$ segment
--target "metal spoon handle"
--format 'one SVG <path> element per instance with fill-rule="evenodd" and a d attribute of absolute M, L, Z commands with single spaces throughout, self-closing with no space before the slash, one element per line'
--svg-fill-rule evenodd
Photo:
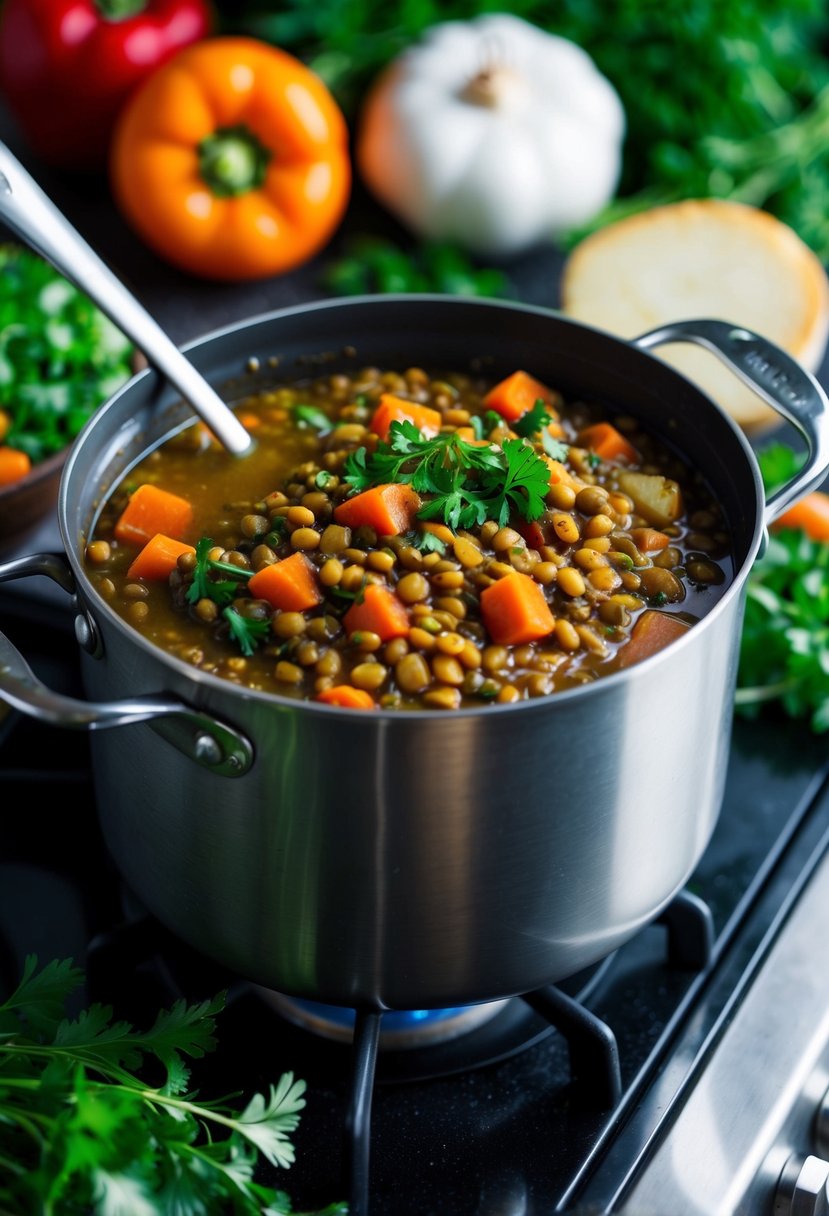
<path fill-rule="evenodd" d="M 20 237 L 91 298 L 183 395 L 227 450 L 240 456 L 251 448 L 251 437 L 228 406 L 182 353 L 146 310 L 72 226 L 6 146 L 0 142 L 0 218 Z"/>

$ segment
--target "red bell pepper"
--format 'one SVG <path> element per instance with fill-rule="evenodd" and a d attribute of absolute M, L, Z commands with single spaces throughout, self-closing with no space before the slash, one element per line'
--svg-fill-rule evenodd
<path fill-rule="evenodd" d="M 203 38 L 213 31 L 214 12 L 207 0 L 5 0 L 0 11 L 0 87 L 22 134 L 35 154 L 46 163 L 61 168 L 85 171 L 105 169 L 113 125 L 127 97 L 152 71 L 180 49 Z"/>

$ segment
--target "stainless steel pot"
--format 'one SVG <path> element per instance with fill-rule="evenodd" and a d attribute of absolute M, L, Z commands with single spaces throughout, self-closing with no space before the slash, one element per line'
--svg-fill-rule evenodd
<path fill-rule="evenodd" d="M 0 652 L 0 697 L 44 721 L 91 729 L 97 801 L 106 843 L 130 887 L 151 912 L 185 941 L 253 981 L 296 996 L 335 1004 L 404 1009 L 476 1003 L 534 989 L 574 973 L 611 952 L 659 913 L 692 873 L 721 811 L 746 581 L 772 517 L 822 479 L 829 463 L 829 418 L 824 392 L 792 359 L 755 335 L 715 320 L 673 325 L 627 343 L 539 308 L 459 298 L 402 296 L 354 299 L 292 308 L 229 327 L 188 346 L 189 358 L 228 396 L 252 389 L 263 378 L 245 370 L 278 358 L 280 375 L 374 364 L 463 370 L 471 364 L 498 378 L 521 366 L 572 395 L 604 399 L 659 433 L 704 472 L 733 529 L 735 576 L 729 591 L 688 635 L 646 662 L 574 690 L 530 702 L 454 712 L 380 711 L 370 715 L 243 690 L 167 656 L 131 630 L 93 590 L 79 556 L 100 502 L 128 467 L 189 414 L 154 371 L 137 376 L 95 416 L 76 442 L 59 490 L 59 523 L 66 556 L 36 555 L 0 566 L 0 580 L 37 573 L 50 575 L 73 596 L 88 702 L 70 701 L 42 688 L 8 641 Z M 716 352 L 801 431 L 810 451 L 796 480 L 765 502 L 757 463 L 742 433 L 713 402 L 647 349 L 667 341 L 694 341 Z"/>

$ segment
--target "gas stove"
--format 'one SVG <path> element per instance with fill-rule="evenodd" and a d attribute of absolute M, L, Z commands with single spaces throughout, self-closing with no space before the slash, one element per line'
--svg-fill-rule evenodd
<path fill-rule="evenodd" d="M 0 794 L 5 816 L 0 846 L 0 991 L 14 985 L 27 953 L 47 960 L 70 956 L 86 970 L 88 999 L 105 1001 L 140 1026 L 180 995 L 194 1001 L 227 991 L 216 1050 L 198 1064 L 195 1081 L 202 1093 L 261 1092 L 288 1070 L 307 1081 L 307 1104 L 295 1139 L 297 1158 L 288 1175 L 262 1178 L 287 1190 L 299 1212 L 345 1198 L 354 1216 L 547 1216 L 554 1212 L 623 1213 L 627 1216 L 783 1216 L 826 1212 L 829 1145 L 829 810 L 829 757 L 824 746 L 784 718 L 735 723 L 723 809 L 714 836 L 687 886 L 658 920 L 602 963 L 553 987 L 480 1006 L 375 1014 L 317 1006 L 258 988 L 201 957 L 149 916 L 115 871 L 100 834 L 87 738 L 8 713 L 0 724 Z M 66 604 L 4 591 L 0 599 L 0 627 L 23 650 L 37 674 L 57 690 L 82 696 L 71 615 Z"/>

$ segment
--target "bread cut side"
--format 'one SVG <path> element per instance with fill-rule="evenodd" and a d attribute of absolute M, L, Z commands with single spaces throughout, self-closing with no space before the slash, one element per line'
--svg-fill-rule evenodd
<path fill-rule="evenodd" d="M 829 337 L 829 279 L 818 257 L 790 227 L 758 208 L 717 199 L 697 199 L 661 206 L 617 222 L 585 238 L 569 255 L 562 273 L 560 306 L 565 315 L 628 339 L 664 323 L 690 319 L 717 319 L 753 330 L 787 351 L 812 373 L 820 367 Z M 779 422 L 781 417 L 709 352 L 688 344 L 669 344 L 653 351 L 697 384 L 749 432 Z"/>

